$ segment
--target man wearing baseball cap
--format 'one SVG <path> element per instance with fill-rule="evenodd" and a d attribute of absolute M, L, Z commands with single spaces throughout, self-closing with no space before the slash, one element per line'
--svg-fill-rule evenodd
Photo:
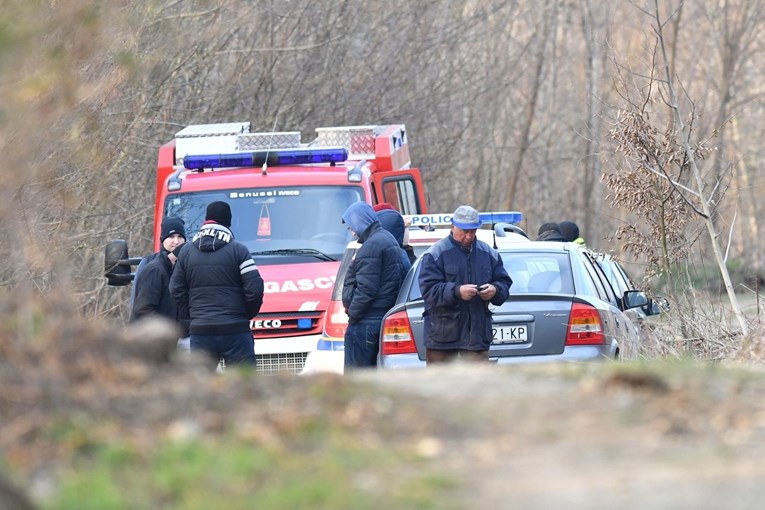
<path fill-rule="evenodd" d="M 476 231 L 481 225 L 478 211 L 471 206 L 463 205 L 456 209 L 452 217 L 452 227 L 449 235 L 435 244 L 423 255 L 418 280 L 425 305 L 424 324 L 427 365 L 455 361 L 458 357 L 468 361 L 488 361 L 488 353 L 492 338 L 491 314 L 488 308 L 489 303 L 499 306 L 507 299 L 512 281 L 504 268 L 502 259 L 497 251 L 486 243 L 476 238 Z"/>

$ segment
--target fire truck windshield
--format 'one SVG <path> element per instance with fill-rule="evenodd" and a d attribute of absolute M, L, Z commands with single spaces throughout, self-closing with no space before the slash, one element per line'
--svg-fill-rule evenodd
<path fill-rule="evenodd" d="M 351 234 L 342 222 L 342 214 L 350 204 L 364 199 L 362 187 L 353 186 L 296 186 L 292 187 L 225 190 L 173 194 L 166 199 L 164 216 L 177 216 L 184 220 L 189 241 L 204 221 L 207 204 L 220 200 L 230 203 L 232 211 L 232 231 L 236 240 L 243 243 L 254 253 L 258 254 L 258 265 L 316 262 L 340 259 L 347 244 L 351 239 Z"/>

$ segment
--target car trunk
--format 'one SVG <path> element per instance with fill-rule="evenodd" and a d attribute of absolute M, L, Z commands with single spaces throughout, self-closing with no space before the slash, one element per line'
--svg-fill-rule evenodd
<path fill-rule="evenodd" d="M 494 317 L 495 343 L 490 347 L 490 357 L 499 357 L 561 354 L 564 349 L 569 317 L 573 300 L 570 295 L 560 294 L 513 294 L 502 306 L 494 308 Z M 419 357 L 423 362 L 425 358 L 423 308 L 423 300 L 418 300 L 408 304 L 407 310 Z M 525 329 L 525 340 L 521 329 Z"/>
<path fill-rule="evenodd" d="M 560 294 L 513 294 L 502 306 L 495 309 L 493 318 L 495 340 L 490 349 L 490 357 L 499 357 L 561 354 L 564 350 L 569 318 L 573 300 L 571 296 Z M 526 331 L 524 336 L 521 332 L 524 327 Z"/>

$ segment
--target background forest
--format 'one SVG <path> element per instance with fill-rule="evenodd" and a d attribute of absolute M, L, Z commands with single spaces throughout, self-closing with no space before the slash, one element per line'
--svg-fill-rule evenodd
<path fill-rule="evenodd" d="M 758 275 L 763 265 L 762 223 L 764 110 L 763 83 L 765 8 L 760 0 L 693 1 L 520 0 L 439 0 L 371 2 L 366 0 L 68 1 L 3 0 L 0 12 L 0 142 L 3 158 L 0 216 L 6 240 L 0 245 L 0 297 L 5 314 L 16 318 L 9 331 L 36 331 L 39 316 L 51 314 L 51 301 L 85 318 L 123 318 L 128 290 L 108 288 L 102 275 L 104 243 L 119 236 L 128 240 L 133 254 L 150 252 L 157 148 L 186 124 L 250 120 L 254 131 L 301 130 L 309 140 L 318 126 L 405 122 L 409 132 L 413 164 L 423 170 L 431 211 L 450 211 L 463 202 L 484 210 L 521 210 L 532 235 L 544 221 L 575 220 L 591 248 L 612 251 L 631 264 L 636 275 L 661 276 L 652 283 L 662 286 L 676 270 L 675 287 L 662 290 L 676 300 L 709 272 L 716 274 L 699 197 L 707 197 L 717 242 L 734 273 L 734 286 L 756 300 Z M 679 116 L 674 118 L 666 77 L 673 79 Z M 695 180 L 687 157 L 691 152 L 699 173 Z"/>
<path fill-rule="evenodd" d="M 28 0 L 0 0 L 0 310 L 0 508 L 66 510 L 122 508 L 493 508 L 515 501 L 522 508 L 755 508 L 763 499 L 763 403 L 765 344 L 761 316 L 764 220 L 765 0 Z M 153 341 L 162 331 L 123 328 L 129 289 L 105 286 L 103 248 L 110 239 L 127 238 L 133 255 L 150 252 L 157 148 L 187 124 L 250 121 L 254 131 L 299 130 L 307 140 L 319 126 L 405 123 L 413 162 L 422 170 L 432 212 L 448 212 L 464 202 L 483 210 L 520 210 L 532 238 L 544 221 L 576 220 L 589 247 L 615 253 L 650 290 L 667 298 L 671 307 L 651 323 L 650 342 L 631 354 L 653 361 L 471 371 L 456 365 L 453 373 L 427 370 L 331 377 L 263 377 L 229 370 L 220 378 L 173 360 L 177 332 L 164 332 L 168 345 Z M 748 362 L 745 370 L 722 363 L 684 363 L 685 359 Z"/>

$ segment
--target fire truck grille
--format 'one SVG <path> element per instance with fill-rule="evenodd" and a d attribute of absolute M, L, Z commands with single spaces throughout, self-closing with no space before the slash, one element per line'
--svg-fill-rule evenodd
<path fill-rule="evenodd" d="M 268 375 L 280 373 L 298 373 L 303 369 L 308 353 L 306 352 L 300 352 L 296 353 L 268 354 L 256 355 L 256 371 Z"/>

